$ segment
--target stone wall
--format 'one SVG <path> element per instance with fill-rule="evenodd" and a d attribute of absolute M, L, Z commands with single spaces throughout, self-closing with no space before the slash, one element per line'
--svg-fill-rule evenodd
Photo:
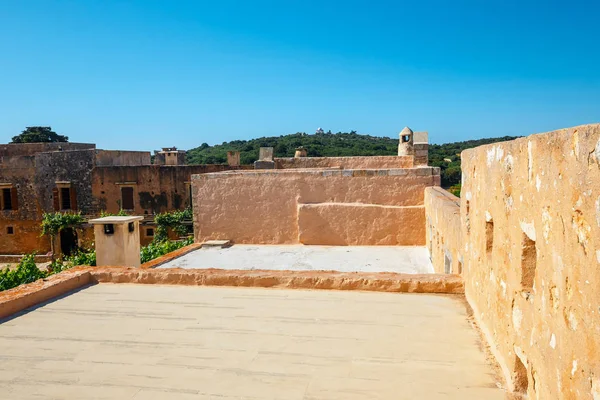
<path fill-rule="evenodd" d="M 288 158 L 275 158 L 275 169 L 305 168 L 329 168 L 352 169 L 378 169 L 401 168 L 413 168 L 413 156 L 357 156 L 355 157 L 310 157 Z"/>
<path fill-rule="evenodd" d="M 600 125 L 588 125 L 538 135 L 464 151 L 462 155 L 463 177 L 461 203 L 462 234 L 464 250 L 463 274 L 467 299 L 473 308 L 475 318 L 486 335 L 511 387 L 517 392 L 528 393 L 531 399 L 600 399 L 600 231 Z"/>
<path fill-rule="evenodd" d="M 88 150 L 96 148 L 95 144 L 64 142 L 58 142 L 54 143 L 28 143 L 6 144 L 0 144 L 0 157 L 21 156 L 32 156 L 41 152 L 59 151 L 80 150 Z"/>
<path fill-rule="evenodd" d="M 430 187 L 425 189 L 425 197 L 424 197 L 426 221 L 426 242 L 434 269 L 436 273 L 445 273 L 460 274 L 462 270 L 463 258 L 461 245 L 462 241 L 462 235 L 460 216 L 460 199 L 440 187 Z"/>
<path fill-rule="evenodd" d="M 126 166 L 151 165 L 151 156 L 150 152 L 140 151 L 131 151 L 109 150 L 96 150 L 96 157 L 95 166 Z"/>
<path fill-rule="evenodd" d="M 424 167 L 411 169 L 351 170 L 280 170 L 193 175 L 193 191 L 195 238 L 199 243 L 208 239 L 229 239 L 237 243 L 274 244 L 294 244 L 298 243 L 375 245 L 380 244 L 425 244 L 423 199 L 425 187 L 439 185 L 439 168 Z"/>

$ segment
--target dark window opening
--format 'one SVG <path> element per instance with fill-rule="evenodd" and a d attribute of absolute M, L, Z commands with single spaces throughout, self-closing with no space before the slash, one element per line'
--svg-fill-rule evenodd
<path fill-rule="evenodd" d="M 402 142 L 405 143 L 410 141 L 410 135 L 403 135 L 402 138 Z"/>
<path fill-rule="evenodd" d="M 134 208 L 134 199 L 133 188 L 131 187 L 122 187 L 121 189 L 122 201 L 122 209 L 127 210 L 133 210 Z"/>
<path fill-rule="evenodd" d="M 70 188 L 61 188 L 60 190 L 61 202 L 61 209 L 64 210 L 68 210 L 72 209 L 71 198 L 71 192 Z"/>
<path fill-rule="evenodd" d="M 490 222 L 486 222 L 486 251 L 488 254 L 492 252 L 493 248 L 493 242 L 494 226 L 493 221 L 488 221 Z"/>
<path fill-rule="evenodd" d="M 7 234 L 9 235 L 13 235 L 14 233 L 14 228 L 12 226 L 8 226 L 7 229 Z"/>
<path fill-rule="evenodd" d="M 13 209 L 12 200 L 12 192 L 10 188 L 5 188 L 3 189 L 2 190 L 2 198 L 3 196 L 2 209 L 5 210 L 11 210 Z"/>
<path fill-rule="evenodd" d="M 523 234 L 522 246 L 521 267 L 521 285 L 524 290 L 532 290 L 535 276 L 537 260 L 537 254 L 535 241 L 531 240 L 526 234 Z"/>
<path fill-rule="evenodd" d="M 153 237 L 154 235 L 154 229 L 152 228 L 147 228 L 146 231 L 146 236 L 149 237 Z"/>
<path fill-rule="evenodd" d="M 110 235 L 114 234 L 114 225 L 112 224 L 104 224 L 104 232 L 106 235 Z"/>
<path fill-rule="evenodd" d="M 132 222 L 131 221 L 128 225 L 128 230 L 130 233 L 134 232 L 134 223 Z"/>

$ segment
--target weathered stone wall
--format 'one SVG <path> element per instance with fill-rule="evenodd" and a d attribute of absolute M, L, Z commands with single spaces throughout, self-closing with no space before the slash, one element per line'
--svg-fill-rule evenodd
<path fill-rule="evenodd" d="M 315 229 L 320 225 L 326 226 L 338 235 L 335 243 L 371 245 L 404 241 L 402 235 L 415 234 L 414 243 L 424 244 L 424 210 L 407 211 L 400 219 L 399 210 L 390 213 L 391 208 L 412 207 L 423 207 L 424 188 L 439 184 L 439 168 L 424 167 L 411 169 L 353 170 L 279 170 L 196 175 L 192 177 L 193 189 L 195 237 L 199 243 L 208 239 L 230 239 L 237 243 L 274 244 L 294 244 L 306 240 L 314 244 L 327 244 L 333 238 L 316 235 Z M 364 235 L 362 230 L 378 231 L 377 227 L 367 227 L 369 219 L 383 223 L 379 227 L 384 236 Z M 384 215 L 392 218 L 392 222 L 385 221 Z M 394 223 L 393 218 L 398 218 L 395 222 L 395 229 L 389 230 Z M 323 213 L 325 209 L 329 212 L 325 218 Z M 404 226 L 409 219 L 411 227 Z M 330 206 L 323 203 L 339 203 Z M 367 209 L 366 205 L 376 206 Z"/>
<path fill-rule="evenodd" d="M 460 216 L 460 199 L 440 187 L 430 187 L 425 189 L 425 195 L 424 199 L 426 220 L 426 242 L 434 269 L 436 273 L 445 273 L 460 274 L 462 270 L 463 258 L 461 245 L 462 243 L 462 234 Z"/>
<path fill-rule="evenodd" d="M 413 168 L 413 156 L 357 156 L 355 157 L 310 157 L 288 158 L 274 158 L 276 169 L 305 168 L 330 168 L 353 169 L 378 169 L 401 168 Z"/>
<path fill-rule="evenodd" d="M 241 168 L 224 165 L 196 165 L 174 166 L 147 165 L 145 166 L 131 166 L 97 167 L 93 169 L 91 186 L 93 195 L 97 200 L 100 208 L 110 213 L 117 213 L 121 208 L 121 187 L 126 186 L 133 187 L 134 195 L 134 207 L 133 214 L 138 215 L 149 215 L 173 210 L 184 209 L 190 206 L 190 184 L 192 174 L 201 174 Z"/>
<path fill-rule="evenodd" d="M 492 344 L 492 348 L 515 391 L 528 392 L 531 399 L 600 399 L 600 251 L 600 125 L 587 125 L 467 150 L 462 153 L 463 175 L 461 205 L 464 256 L 463 273 L 467 298 L 473 309 L 475 317 Z"/>
<path fill-rule="evenodd" d="M 150 152 L 138 151 L 103 150 L 96 150 L 96 157 L 95 166 L 126 166 L 151 165 L 151 156 Z"/>
<path fill-rule="evenodd" d="M 92 181 L 92 171 L 95 161 L 95 149 L 86 150 L 64 151 L 40 153 L 35 155 L 35 177 L 36 193 L 42 209 L 46 212 L 54 211 L 53 198 L 53 190 L 56 186 L 56 182 L 62 181 L 71 183 L 71 188 L 75 190 L 77 207 L 75 211 L 79 211 L 85 215 L 94 215 L 98 210 L 98 205 L 92 195 L 91 185 Z"/>
<path fill-rule="evenodd" d="M 0 144 L 0 157 L 21 156 L 31 156 L 41 152 L 79 150 L 86 150 L 95 149 L 95 144 L 64 142 L 59 142 L 57 143 L 29 143 L 7 144 Z"/>

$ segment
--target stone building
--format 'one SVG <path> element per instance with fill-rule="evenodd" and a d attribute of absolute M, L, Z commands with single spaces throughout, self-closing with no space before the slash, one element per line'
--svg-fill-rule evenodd
<path fill-rule="evenodd" d="M 153 237 L 153 214 L 190 207 L 190 187 L 191 175 L 243 168 L 238 166 L 218 165 L 185 165 L 185 152 L 174 148 L 166 148 L 155 154 L 155 163 L 152 165 L 150 152 L 138 151 L 117 151 L 96 149 L 95 144 L 77 143 L 0 144 L 0 255 L 15 255 L 29 253 L 45 254 L 50 251 L 49 238 L 40 236 L 40 224 L 44 213 L 57 211 L 66 212 L 80 212 L 87 218 L 97 217 L 101 212 L 116 213 L 122 209 L 129 213 L 146 216 L 140 233 L 142 244 L 148 243 Z M 82 240 L 73 230 L 64 230 L 58 239 L 57 250 L 67 252 Z"/>

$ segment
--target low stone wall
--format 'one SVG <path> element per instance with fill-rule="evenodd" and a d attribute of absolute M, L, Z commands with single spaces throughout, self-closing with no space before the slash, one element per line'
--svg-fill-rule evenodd
<path fill-rule="evenodd" d="M 229 239 L 236 243 L 259 244 L 296 244 L 306 240 L 313 244 L 331 244 L 331 238 L 309 233 L 317 229 L 327 227 L 332 232 L 337 232 L 336 244 L 349 244 L 372 245 L 396 242 L 424 244 L 424 210 L 401 211 L 394 208 L 411 207 L 423 207 L 424 188 L 439 184 L 439 169 L 425 167 L 410 169 L 355 170 L 328 170 L 306 169 L 236 172 L 196 175 L 192 176 L 195 237 L 197 242 L 213 239 Z M 378 227 L 368 227 L 370 218 L 382 221 L 386 218 L 392 218 L 378 226 L 383 228 L 381 233 L 376 232 Z M 323 219 L 322 213 L 318 220 L 317 215 L 328 208 L 332 212 Z M 305 206 L 302 210 L 302 240 L 299 222 L 300 209 Z M 411 234 L 418 235 L 409 240 L 404 237 Z M 371 233 L 367 235 L 361 231 L 370 229 Z M 363 213 L 364 218 L 359 218 L 357 211 Z M 354 208 L 341 208 L 350 205 Z M 334 206 L 325 204 L 338 203 Z M 405 225 L 410 220 L 410 226 Z M 378 207 L 364 207 L 369 205 Z"/>
<path fill-rule="evenodd" d="M 275 169 L 308 168 L 330 168 L 353 169 L 378 169 L 401 168 L 411 168 L 414 166 L 413 162 L 414 156 L 357 156 L 353 157 L 310 157 L 288 158 L 275 158 Z"/>
<path fill-rule="evenodd" d="M 463 177 L 461 203 L 464 254 L 463 273 L 466 296 L 473 309 L 475 318 L 486 335 L 511 387 L 517 392 L 528 393 L 530 399 L 600 399 L 600 199 L 600 124 L 566 129 L 464 151 L 462 155 Z"/>
<path fill-rule="evenodd" d="M 434 269 L 435 273 L 445 273 L 460 274 L 462 270 L 463 258 L 461 246 L 462 241 L 460 219 L 460 199 L 440 187 L 430 187 L 425 189 L 425 196 L 426 242 Z"/>

